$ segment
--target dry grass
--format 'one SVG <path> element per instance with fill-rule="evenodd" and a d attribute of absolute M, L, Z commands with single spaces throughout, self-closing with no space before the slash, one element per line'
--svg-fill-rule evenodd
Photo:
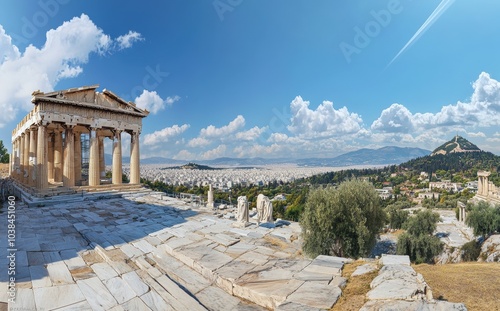
<path fill-rule="evenodd" d="M 365 261 L 357 261 L 353 263 L 344 265 L 342 276 L 347 278 L 347 285 L 342 291 L 342 295 L 331 310 L 332 311 L 351 311 L 358 310 L 366 303 L 366 294 L 370 289 L 370 282 L 378 275 L 378 271 L 358 276 L 352 277 L 351 276 L 358 266 L 365 264 Z"/>
<path fill-rule="evenodd" d="M 9 166 L 9 164 L 0 163 L 0 177 L 2 177 L 3 178 L 8 176 Z"/>
<path fill-rule="evenodd" d="M 469 311 L 500 310 L 500 264 L 496 263 L 462 263 L 458 264 L 436 265 L 425 264 L 413 266 L 417 272 L 422 274 L 432 290 L 434 298 L 439 299 L 443 299 L 452 302 L 464 302 Z"/>
<path fill-rule="evenodd" d="M 272 246 L 273 246 L 279 250 L 284 250 L 288 248 L 289 247 L 288 243 L 277 237 L 276 237 L 269 235 L 265 235 L 264 238 L 265 241 Z"/>

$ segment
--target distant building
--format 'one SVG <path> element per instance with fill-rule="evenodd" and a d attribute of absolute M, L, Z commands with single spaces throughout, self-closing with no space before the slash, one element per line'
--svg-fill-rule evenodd
<path fill-rule="evenodd" d="M 389 199 L 393 197 L 392 192 L 392 188 L 384 188 L 382 189 L 375 189 L 377 192 L 380 198 L 384 199 Z"/>
<path fill-rule="evenodd" d="M 451 181 L 447 180 L 439 182 L 430 182 L 429 185 L 429 190 L 436 189 L 443 189 L 449 191 L 458 192 L 462 190 L 463 188 L 461 184 L 459 183 L 452 183 Z"/>

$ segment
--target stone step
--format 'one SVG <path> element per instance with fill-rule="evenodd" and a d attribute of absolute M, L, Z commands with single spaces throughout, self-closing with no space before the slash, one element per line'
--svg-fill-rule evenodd
<path fill-rule="evenodd" d="M 170 278 L 196 297 L 208 310 L 218 311 L 245 310 L 251 311 L 252 310 L 260 311 L 265 309 L 252 303 L 242 301 L 242 300 L 229 294 L 222 289 L 216 286 L 209 280 L 170 255 L 163 251 L 159 250 L 147 255 L 147 260 L 155 262 L 155 267 L 166 274 Z"/>
<path fill-rule="evenodd" d="M 154 267 L 146 260 L 144 256 L 135 257 L 132 264 L 125 254 L 120 251 L 112 253 L 107 251 L 100 246 L 93 243 L 94 250 L 120 275 L 132 272 L 135 269 L 140 268 L 136 272 L 140 277 L 155 293 L 150 295 L 154 295 L 158 294 L 172 310 L 181 311 L 188 310 L 199 311 L 203 311 L 207 310 L 193 295 L 181 287 L 166 275 Z"/>

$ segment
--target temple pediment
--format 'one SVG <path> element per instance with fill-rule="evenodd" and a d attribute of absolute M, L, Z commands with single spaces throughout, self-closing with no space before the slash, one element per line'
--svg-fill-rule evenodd
<path fill-rule="evenodd" d="M 32 101 L 35 105 L 41 102 L 49 102 L 61 104 L 69 106 L 77 106 L 100 110 L 105 110 L 126 113 L 135 115 L 145 117 L 150 113 L 146 110 L 139 109 L 133 102 L 127 102 L 109 90 L 104 89 L 102 93 L 95 91 L 100 85 L 93 85 L 77 88 L 73 88 L 46 93 L 39 91 L 32 92 Z"/>

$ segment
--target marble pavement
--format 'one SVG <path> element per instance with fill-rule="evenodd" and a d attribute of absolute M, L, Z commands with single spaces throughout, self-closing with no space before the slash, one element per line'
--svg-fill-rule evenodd
<path fill-rule="evenodd" d="M 247 228 L 233 228 L 233 220 L 218 217 L 213 211 L 193 208 L 181 201 L 163 196 L 157 193 L 131 193 L 115 198 L 59 204 L 46 207 L 29 207 L 17 201 L 16 303 L 8 305 L 11 310 L 260 310 L 268 309 L 285 310 L 323 310 L 331 308 L 341 294 L 340 284 L 346 283 L 340 275 L 346 259 L 321 255 L 312 260 L 303 257 L 300 251 L 300 227 L 296 222 L 284 227 L 266 228 L 253 223 Z M 8 266 L 6 250 L 6 213 L 0 215 L 0 267 Z M 0 310 L 6 309 L 8 283 L 6 269 L 0 269 Z"/>

